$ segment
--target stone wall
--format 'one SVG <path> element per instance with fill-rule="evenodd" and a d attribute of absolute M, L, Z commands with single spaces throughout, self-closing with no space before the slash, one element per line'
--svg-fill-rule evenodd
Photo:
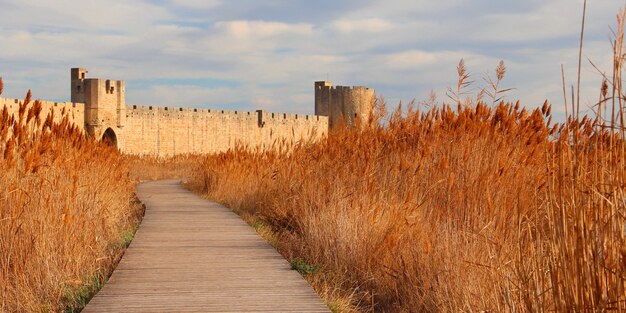
<path fill-rule="evenodd" d="M 125 98 L 125 82 L 120 80 L 86 78 L 87 70 L 83 68 L 72 68 L 71 73 L 71 102 L 58 103 L 42 101 L 42 120 L 52 111 L 55 116 L 55 121 L 59 121 L 64 110 L 70 116 L 70 121 L 81 129 L 88 135 L 98 140 L 103 140 L 118 147 L 123 153 L 139 155 L 167 156 L 191 153 L 199 154 L 225 151 L 239 144 L 255 147 L 268 147 L 276 143 L 318 140 L 328 133 L 330 127 L 338 126 L 342 120 L 348 125 L 356 125 L 356 117 L 366 119 L 371 111 L 376 98 L 374 89 L 363 87 L 333 87 L 331 82 L 315 82 L 315 115 L 275 113 L 260 110 L 255 112 L 197 109 L 173 107 L 126 105 Z M 0 108 L 6 106 L 11 114 L 17 114 L 21 100 L 0 98 Z"/>
<path fill-rule="evenodd" d="M 59 122 L 63 116 L 62 113 L 65 112 L 68 116 L 71 123 L 83 130 L 85 122 L 84 123 L 85 109 L 83 103 L 59 102 L 41 101 L 42 105 L 42 109 L 40 116 L 42 122 L 45 120 L 49 113 L 54 113 L 54 122 Z M 23 101 L 19 99 L 0 98 L 0 111 L 5 106 L 8 110 L 9 114 L 13 114 L 17 116 L 19 108 Z M 29 106 L 30 107 L 34 103 L 34 99 Z"/>
<path fill-rule="evenodd" d="M 264 111 L 249 112 L 243 111 L 214 110 L 171 107 L 130 105 L 125 107 L 124 125 L 120 127 L 114 123 L 108 127 L 115 133 L 118 147 L 123 153 L 141 155 L 167 156 L 190 153 L 211 153 L 224 151 L 234 147 L 236 143 L 252 146 L 270 147 L 274 142 L 296 142 L 302 140 L 321 139 L 328 132 L 328 117 L 310 115 L 275 113 Z M 53 112 L 55 122 L 61 121 L 63 110 L 69 117 L 70 122 L 85 132 L 87 127 L 85 120 L 85 104 L 81 103 L 41 101 L 42 105 L 41 119 L 44 120 L 49 113 Z M 0 110 L 6 106 L 9 113 L 17 115 L 22 100 L 16 99 L 0 98 Z"/>
<path fill-rule="evenodd" d="M 253 146 L 268 146 L 277 140 L 284 140 L 292 142 L 310 138 L 321 138 L 328 131 L 328 118 L 319 116 L 271 113 L 264 111 L 251 112 L 152 106 L 128 105 L 126 109 L 126 117 L 125 126 L 119 130 L 118 139 L 118 145 L 123 152 L 130 154 L 166 156 L 188 153 L 210 153 L 224 151 L 233 147 L 238 143 Z"/>

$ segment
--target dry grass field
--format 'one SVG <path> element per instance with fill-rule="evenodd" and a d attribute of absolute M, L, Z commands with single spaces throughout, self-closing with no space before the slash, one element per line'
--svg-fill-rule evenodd
<path fill-rule="evenodd" d="M 485 312 L 535 312 L 626 311 L 626 154 L 624 114 L 625 100 L 621 81 L 623 33 L 619 32 L 615 37 L 613 74 L 604 81 L 594 116 L 578 118 L 578 107 L 572 104 L 566 123 L 552 123 L 551 106 L 546 103 L 541 108 L 529 110 L 519 104 L 496 101 L 504 91 L 497 89 L 505 71 L 504 64 L 499 65 L 491 86 L 472 100 L 461 97 L 468 78 L 464 64 L 460 62 L 458 88 L 448 93 L 454 105 L 435 106 L 422 112 L 412 106 L 406 110 L 398 109 L 383 127 L 378 119 L 384 114 L 384 103 L 379 103 L 377 113 L 358 127 L 335 130 L 322 142 L 289 146 L 278 142 L 273 151 L 259 151 L 242 147 L 217 155 L 205 157 L 202 164 L 203 172 L 193 177 L 195 187 L 241 214 L 273 243 L 309 280 L 335 311 Z M 623 29 L 624 12 L 621 12 L 618 29 Z"/>
<path fill-rule="evenodd" d="M 318 288 L 342 289 L 345 296 L 352 295 L 356 309 L 394 311 L 582 311 L 594 309 L 626 309 L 625 279 L 626 275 L 626 203 L 624 127 L 619 122 L 615 133 L 598 119 L 571 120 L 564 124 L 550 125 L 550 107 L 528 111 L 515 104 L 501 103 L 491 107 L 483 103 L 460 105 L 457 110 L 446 107 L 394 116 L 387 127 L 372 125 L 362 130 L 346 129 L 332 133 L 325 142 L 293 147 L 291 153 L 257 152 L 242 149 L 204 158 L 204 174 L 195 181 L 209 196 L 250 217 L 251 222 L 272 228 L 278 249 L 289 259 L 300 259 L 326 273 L 329 277 Z"/>
<path fill-rule="evenodd" d="M 141 207 L 134 202 L 134 186 L 129 178 L 127 165 L 116 149 L 86 138 L 79 130 L 69 124 L 66 117 L 59 123 L 53 123 L 50 115 L 44 121 L 38 118 L 41 107 L 37 101 L 30 101 L 30 92 L 20 109 L 19 116 L 11 117 L 5 108 L 0 113 L 0 312 L 55 312 L 79 308 L 94 290 L 100 286 L 112 269 L 122 250 L 132 236 L 141 214 Z"/>
<path fill-rule="evenodd" d="M 125 160 L 128 165 L 130 178 L 136 182 L 145 181 L 165 179 L 171 179 L 193 177 L 200 168 L 201 155 L 179 155 L 167 158 L 160 158 L 148 156 L 139 156 L 125 155 Z"/>

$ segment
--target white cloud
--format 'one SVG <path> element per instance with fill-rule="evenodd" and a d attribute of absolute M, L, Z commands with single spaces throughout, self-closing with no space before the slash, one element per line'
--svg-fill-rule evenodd
<path fill-rule="evenodd" d="M 49 1 L 31 0 L 8 0 L 3 6 L 8 6 L 9 10 L 3 10 L 0 14 L 4 26 L 17 28 L 36 27 L 46 29 L 63 31 L 69 29 L 86 32 L 96 29 L 118 30 L 131 32 L 144 29 L 152 25 L 157 21 L 171 17 L 171 15 L 166 8 L 160 7 L 144 1 L 124 1 L 120 0 L 106 1 L 84 1 L 62 0 Z"/>
<path fill-rule="evenodd" d="M 537 9 L 529 12 L 510 12 L 488 13 L 481 17 L 482 22 L 475 32 L 471 33 L 471 38 L 477 40 L 495 42 L 513 42 L 532 41 L 556 38 L 576 34 L 579 30 L 580 21 L 578 17 L 580 8 L 576 5 L 572 5 L 570 0 L 556 0 L 543 2 Z"/>
<path fill-rule="evenodd" d="M 372 33 L 389 31 L 389 30 L 393 29 L 393 24 L 386 20 L 378 18 L 371 18 L 367 19 L 351 20 L 345 19 L 341 19 L 333 22 L 333 27 L 338 30 L 342 32 L 348 33 L 355 32 L 372 32 Z"/>
<path fill-rule="evenodd" d="M 225 32 L 229 35 L 239 38 L 252 37 L 270 37 L 285 34 L 289 34 L 304 35 L 312 33 L 312 25 L 305 23 L 292 24 L 277 22 L 256 21 L 240 20 L 234 21 L 216 22 L 216 28 Z"/>
<path fill-rule="evenodd" d="M 387 65 L 390 67 L 400 69 L 414 68 L 429 64 L 432 64 L 437 61 L 441 61 L 442 54 L 450 54 L 445 52 L 437 54 L 419 50 L 409 50 L 411 51 L 406 51 L 392 54 L 387 57 Z"/>
<path fill-rule="evenodd" d="M 411 19 L 417 16 L 427 16 L 429 15 L 435 17 L 443 12 L 457 9 L 461 5 L 468 2 L 465 0 L 448 0 L 444 1 L 422 0 L 388 0 L 386 1 L 376 1 L 364 6 L 354 6 L 350 12 L 345 15 L 353 16 L 384 16 L 393 17 L 393 19 Z"/>
<path fill-rule="evenodd" d="M 221 1 L 217 0 L 170 0 L 170 3 L 174 5 L 188 8 L 197 9 L 212 9 L 221 5 L 222 3 Z"/>
<path fill-rule="evenodd" d="M 217 88 L 207 88 L 195 86 L 179 85 L 167 85 L 157 84 L 144 89 L 132 90 L 132 95 L 127 96 L 127 103 L 131 104 L 148 105 L 156 105 L 182 107 L 197 107 L 201 105 L 208 106 L 213 105 L 216 110 L 220 104 L 222 105 L 234 102 L 232 99 L 236 99 L 237 91 L 232 89 L 223 87 Z"/>
<path fill-rule="evenodd" d="M 276 99 L 271 97 L 261 96 L 255 96 L 252 103 L 263 107 L 271 107 L 276 105 L 277 103 Z"/>

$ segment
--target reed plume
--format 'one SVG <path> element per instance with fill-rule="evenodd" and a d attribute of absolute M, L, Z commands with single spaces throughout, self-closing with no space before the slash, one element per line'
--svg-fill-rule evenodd
<path fill-rule="evenodd" d="M 15 112 L 10 112 L 6 106 L 1 107 L 0 125 L 0 232 L 0 312 L 12 312 L 63 311 L 81 307 L 89 294 L 99 287 L 107 277 L 122 251 L 120 243 L 125 232 L 132 231 L 139 218 L 140 209 L 134 202 L 133 185 L 127 176 L 128 171 L 126 163 L 116 150 L 85 137 L 83 131 L 70 122 L 69 116 L 64 113 L 56 123 L 52 111 L 44 117 L 45 111 L 40 101 L 31 101 L 30 90 Z"/>

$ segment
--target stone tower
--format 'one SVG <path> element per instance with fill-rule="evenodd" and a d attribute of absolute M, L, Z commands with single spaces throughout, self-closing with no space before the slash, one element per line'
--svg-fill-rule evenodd
<path fill-rule="evenodd" d="M 95 138 L 104 140 L 120 148 L 119 142 L 126 119 L 125 88 L 125 82 L 121 81 L 92 78 L 86 78 L 87 70 L 82 68 L 71 68 L 71 98 L 72 102 L 85 103 L 85 128 L 88 134 Z"/>
<path fill-rule="evenodd" d="M 356 126 L 356 118 L 360 118 L 362 121 L 366 121 L 374 108 L 376 97 L 375 90 L 371 88 L 360 86 L 349 87 L 345 86 L 339 86 L 333 87 L 331 82 L 323 81 L 315 82 L 315 115 L 328 116 L 330 128 L 336 127 L 344 123 L 349 126 Z"/>

